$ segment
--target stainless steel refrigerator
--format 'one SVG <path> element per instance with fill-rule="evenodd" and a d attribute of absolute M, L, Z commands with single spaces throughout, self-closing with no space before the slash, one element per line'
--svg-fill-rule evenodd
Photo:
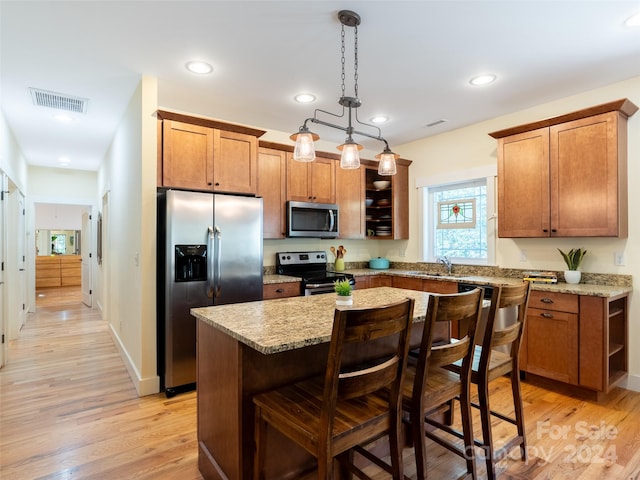
<path fill-rule="evenodd" d="M 262 237 L 263 207 L 262 198 L 171 190 L 158 192 L 158 266 L 157 298 L 158 326 L 158 368 L 162 387 L 168 396 L 194 388 L 196 380 L 196 322 L 189 310 L 194 307 L 228 304 L 262 299 L 263 247 Z"/>

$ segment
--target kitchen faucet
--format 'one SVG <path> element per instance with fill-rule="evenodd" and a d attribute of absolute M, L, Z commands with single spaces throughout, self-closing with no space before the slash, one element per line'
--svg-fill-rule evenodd
<path fill-rule="evenodd" d="M 442 256 L 444 257 L 438 257 L 438 262 L 444 264 L 447 269 L 447 274 L 450 275 L 452 274 L 452 263 L 448 257 L 446 256 Z"/>

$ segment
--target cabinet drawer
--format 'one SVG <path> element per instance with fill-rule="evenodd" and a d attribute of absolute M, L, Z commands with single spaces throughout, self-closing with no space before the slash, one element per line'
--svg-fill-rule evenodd
<path fill-rule="evenodd" d="M 562 293 L 535 291 L 532 291 L 530 295 L 529 308 L 535 308 L 547 310 L 559 311 L 575 313 L 579 312 L 579 295 Z"/>
<path fill-rule="evenodd" d="M 290 297 L 299 296 L 301 292 L 301 286 L 300 282 L 290 282 L 286 283 L 268 284 L 263 286 L 263 299 L 265 300 L 279 298 L 283 298 Z"/>

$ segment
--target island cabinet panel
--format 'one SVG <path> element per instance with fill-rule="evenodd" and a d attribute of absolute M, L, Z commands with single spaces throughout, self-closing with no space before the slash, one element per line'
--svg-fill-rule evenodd
<path fill-rule="evenodd" d="M 628 233 L 627 150 L 627 118 L 637 112 L 637 106 L 625 99 L 552 119 L 490 134 L 498 140 L 498 232 L 500 237 L 626 237 Z"/>
<path fill-rule="evenodd" d="M 258 151 L 258 182 L 257 195 L 263 198 L 263 234 L 265 239 L 280 239 L 285 238 L 286 234 L 285 206 L 286 202 L 286 152 L 281 150 L 260 147 Z"/>
<path fill-rule="evenodd" d="M 371 277 L 373 276 L 367 275 L 356 275 L 358 276 L 354 276 L 355 284 L 355 288 L 358 289 L 364 289 L 371 288 Z"/>
<path fill-rule="evenodd" d="M 287 152 L 287 182 L 286 186 L 287 194 L 287 200 L 311 202 L 316 203 L 328 203 L 332 204 L 336 202 L 336 190 L 335 175 L 336 163 L 333 159 L 317 156 L 313 162 L 299 162 L 293 159 L 293 155 Z"/>

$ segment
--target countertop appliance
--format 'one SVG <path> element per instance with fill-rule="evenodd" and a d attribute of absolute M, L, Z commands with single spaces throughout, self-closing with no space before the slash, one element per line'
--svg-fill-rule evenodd
<path fill-rule="evenodd" d="M 262 198 L 235 196 L 186 191 L 168 190 L 158 193 L 157 333 L 158 341 L 158 369 L 162 387 L 168 397 L 195 388 L 196 376 L 196 322 L 189 310 L 194 307 L 228 304 L 262 299 L 263 279 Z"/>
<path fill-rule="evenodd" d="M 293 201 L 287 201 L 287 237 L 336 238 L 339 233 L 339 207 L 335 204 L 316 203 Z"/>
<path fill-rule="evenodd" d="M 283 275 L 295 276 L 301 278 L 301 294 L 305 296 L 333 292 L 334 290 L 334 282 L 337 280 L 349 279 L 354 289 L 355 287 L 355 280 L 352 274 L 329 271 L 327 267 L 327 253 L 324 251 L 310 251 L 306 252 L 282 252 L 276 253 L 276 272 Z"/>

